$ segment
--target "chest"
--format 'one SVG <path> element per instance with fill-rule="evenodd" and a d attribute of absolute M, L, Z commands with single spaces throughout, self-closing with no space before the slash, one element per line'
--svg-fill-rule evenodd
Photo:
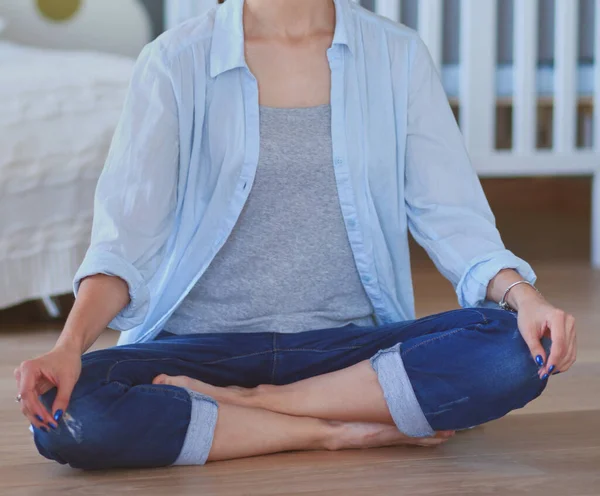
<path fill-rule="evenodd" d="M 290 108 L 315 106 L 329 103 L 331 87 L 331 72 L 327 56 L 327 50 L 331 43 L 331 38 L 327 36 L 317 36 L 298 43 L 281 43 L 259 40 L 248 40 L 246 44 L 246 60 L 249 67 L 258 82 L 260 104 L 265 106 Z"/>

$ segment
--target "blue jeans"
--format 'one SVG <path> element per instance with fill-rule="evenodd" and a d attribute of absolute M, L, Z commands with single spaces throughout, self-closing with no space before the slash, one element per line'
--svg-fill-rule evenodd
<path fill-rule="evenodd" d="M 262 384 L 286 384 L 345 368 L 370 359 L 384 393 L 388 407 L 399 429 L 410 435 L 427 435 L 439 430 L 459 430 L 491 421 L 525 405 L 541 394 L 546 385 L 537 375 L 538 368 L 520 334 L 514 314 L 496 309 L 466 309 L 378 327 L 358 327 L 352 324 L 342 328 L 317 330 L 294 334 L 277 333 L 172 335 L 164 333 L 152 342 L 101 350 L 84 355 L 82 375 L 73 393 L 67 414 L 54 432 L 34 431 L 34 439 L 39 452 L 47 458 L 82 469 L 98 469 L 122 467 L 155 467 L 176 464 L 203 464 L 208 456 L 218 413 L 217 402 L 203 395 L 172 386 L 150 384 L 158 374 L 185 375 L 218 386 L 234 385 L 252 387 Z M 46 406 L 51 405 L 57 392 L 53 390 L 41 397 Z M 549 350 L 550 342 L 546 340 L 543 345 Z"/>

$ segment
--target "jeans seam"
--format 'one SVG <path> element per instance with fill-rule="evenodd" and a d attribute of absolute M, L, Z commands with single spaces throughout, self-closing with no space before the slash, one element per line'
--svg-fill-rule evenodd
<path fill-rule="evenodd" d="M 483 320 L 483 324 L 487 324 L 489 323 L 486 316 L 483 313 L 476 309 L 467 309 L 478 314 Z"/>
<path fill-rule="evenodd" d="M 453 335 L 461 331 L 468 330 L 464 328 L 459 328 L 452 331 L 444 333 L 442 335 L 431 338 L 427 340 L 421 342 L 406 350 L 401 350 L 401 356 L 404 357 L 409 353 L 415 349 L 439 340 Z"/>
<path fill-rule="evenodd" d="M 275 351 L 283 352 L 287 352 L 304 351 L 320 353 L 325 353 L 337 351 L 353 350 L 357 349 L 361 349 L 369 345 L 367 344 L 359 346 L 351 346 L 335 348 L 324 350 L 320 349 L 298 348 L 292 348 L 278 349 Z"/>
<path fill-rule="evenodd" d="M 271 350 L 265 350 L 267 351 L 256 352 L 248 354 L 234 356 L 220 359 L 208 362 L 201 362 L 200 365 L 211 365 L 220 363 L 225 362 L 230 360 L 234 360 L 242 358 L 247 358 L 271 353 Z"/>
<path fill-rule="evenodd" d="M 489 322 L 484 314 L 476 309 L 472 308 L 458 308 L 445 312 L 432 315 L 419 319 L 415 319 L 407 326 L 402 328 L 402 332 L 409 330 L 416 325 L 420 325 L 424 323 L 429 322 L 438 318 L 442 318 L 455 313 L 468 311 L 476 313 L 483 321 L 483 324 L 487 324 Z"/>
<path fill-rule="evenodd" d="M 186 393 L 181 393 L 173 389 L 163 386 L 158 386 L 150 384 L 142 384 L 134 386 L 131 386 L 117 380 L 110 381 L 110 383 L 120 387 L 124 390 L 130 390 L 134 387 L 142 391 L 161 394 L 165 396 L 169 396 L 170 398 L 185 402 L 189 399 L 189 393 L 183 389 Z"/>
<path fill-rule="evenodd" d="M 117 381 L 111 381 L 111 375 L 115 367 L 123 363 L 134 362 L 154 362 L 167 361 L 171 361 L 176 360 L 174 361 L 186 362 L 176 357 L 167 357 L 165 358 L 150 358 L 146 359 L 140 358 L 135 358 L 120 360 L 116 362 L 108 369 L 105 380 L 107 382 L 119 382 Z"/>

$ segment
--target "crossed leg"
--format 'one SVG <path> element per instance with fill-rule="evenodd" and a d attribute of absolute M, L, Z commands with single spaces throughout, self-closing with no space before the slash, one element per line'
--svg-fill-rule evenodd
<path fill-rule="evenodd" d="M 260 408 L 242 406 L 220 401 L 219 413 L 211 449 L 207 461 L 217 461 L 289 451 L 326 450 L 362 449 L 388 446 L 411 445 L 429 447 L 440 445 L 449 439 L 454 433 L 450 431 L 437 433 L 433 438 L 411 438 L 403 434 L 392 424 L 331 421 L 315 418 L 287 415 Z"/>
<path fill-rule="evenodd" d="M 345 368 L 284 385 L 262 385 L 252 388 L 230 387 L 218 387 L 184 376 L 159 375 L 154 379 L 154 383 L 191 389 L 212 397 L 221 404 L 256 411 L 266 411 L 286 416 L 303 423 L 310 419 L 328 422 L 328 428 L 337 428 L 337 435 L 329 437 L 328 449 L 393 445 L 400 444 L 439 445 L 453 436 L 455 430 L 477 425 L 502 416 L 514 409 L 523 407 L 543 391 L 547 382 L 539 380 L 536 367 L 519 333 L 514 316 L 495 310 L 481 313 L 483 321 L 466 322 L 461 313 L 462 325 L 449 327 L 441 331 L 418 334 L 407 340 L 402 347 L 397 348 L 428 421 L 438 432 L 432 438 L 410 438 L 399 431 L 390 408 L 390 400 L 372 360 L 364 360 Z M 215 442 L 209 460 L 219 459 L 222 448 L 234 449 L 220 433 L 228 429 L 217 424 Z M 490 368 L 488 356 L 501 360 L 491 378 L 486 370 Z M 449 363 L 458 350 L 463 354 L 459 361 L 470 363 L 466 366 Z M 273 430 L 273 424 L 264 428 Z"/>
<path fill-rule="evenodd" d="M 84 357 L 84 367 L 67 412 L 80 423 L 81 435 L 75 434 L 63 419 L 55 432 L 35 431 L 35 444 L 45 457 L 80 468 L 146 467 L 176 464 L 193 464 L 286 451 L 325 449 L 333 450 L 407 444 L 433 446 L 443 443 L 457 430 L 490 421 L 528 403 L 542 392 L 547 382 L 539 380 L 536 366 L 520 336 L 513 316 L 499 311 L 457 311 L 412 322 L 391 324 L 382 328 L 312 331 L 299 336 L 275 336 L 269 335 L 188 337 L 93 352 Z M 43 395 L 44 404 L 52 405 L 54 390 Z M 236 384 L 244 388 L 216 387 Z M 406 414 L 412 401 L 412 415 Z M 234 365 L 242 358 L 244 365 Z"/>
<path fill-rule="evenodd" d="M 322 376 L 287 386 L 262 386 L 252 389 L 233 387 L 220 388 L 183 376 L 173 377 L 161 375 L 154 379 L 154 384 L 175 386 L 193 390 L 211 397 L 219 403 L 220 407 L 213 442 L 207 461 L 217 461 L 294 450 L 328 450 L 361 449 L 390 446 L 409 445 L 428 447 L 437 446 L 447 441 L 454 435 L 454 431 L 442 431 L 429 438 L 412 438 L 400 432 L 394 424 L 388 410 L 376 377 L 367 361 L 348 370 L 331 374 L 335 382 L 346 386 L 349 376 L 368 378 L 364 390 L 374 401 L 369 407 L 349 413 L 344 411 L 343 400 L 347 395 L 340 395 L 340 402 L 320 408 L 315 405 L 305 404 L 300 408 L 308 390 L 314 401 L 319 401 L 319 391 L 325 392 L 332 384 L 329 377 Z M 289 407 L 283 406 L 290 399 Z M 370 404 L 368 400 L 362 404 Z"/>

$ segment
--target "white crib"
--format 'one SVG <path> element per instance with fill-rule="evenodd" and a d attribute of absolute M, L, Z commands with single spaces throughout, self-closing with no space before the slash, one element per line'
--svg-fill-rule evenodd
<path fill-rule="evenodd" d="M 592 265 L 600 269 L 600 0 L 363 0 L 365 4 L 380 14 L 407 24 L 408 10 L 413 24 L 428 47 L 439 70 L 450 101 L 455 110 L 476 170 L 482 177 L 519 176 L 593 176 L 592 221 Z M 189 17 L 201 14 L 215 4 L 218 0 L 166 0 L 167 24 L 172 26 Z M 555 30 L 546 42 L 553 45 L 554 56 L 550 63 L 540 65 L 538 53 L 538 36 L 541 28 L 549 32 L 540 16 L 540 1 L 555 11 L 551 19 Z M 500 2 L 510 2 L 513 13 L 510 33 L 514 48 L 510 63 L 499 64 L 497 54 L 499 43 L 506 44 L 507 33 L 499 30 Z M 443 59 L 450 28 L 458 46 L 458 60 L 453 63 Z M 579 33 L 584 27 L 593 34 L 588 38 L 588 52 L 595 54 L 587 61 L 581 61 L 580 53 L 581 45 Z M 583 7 L 594 14 L 580 17 Z M 549 122 L 548 136 L 544 138 L 544 128 Z M 444 17 L 454 16 L 452 23 Z M 593 24 L 585 26 L 580 21 Z"/>

